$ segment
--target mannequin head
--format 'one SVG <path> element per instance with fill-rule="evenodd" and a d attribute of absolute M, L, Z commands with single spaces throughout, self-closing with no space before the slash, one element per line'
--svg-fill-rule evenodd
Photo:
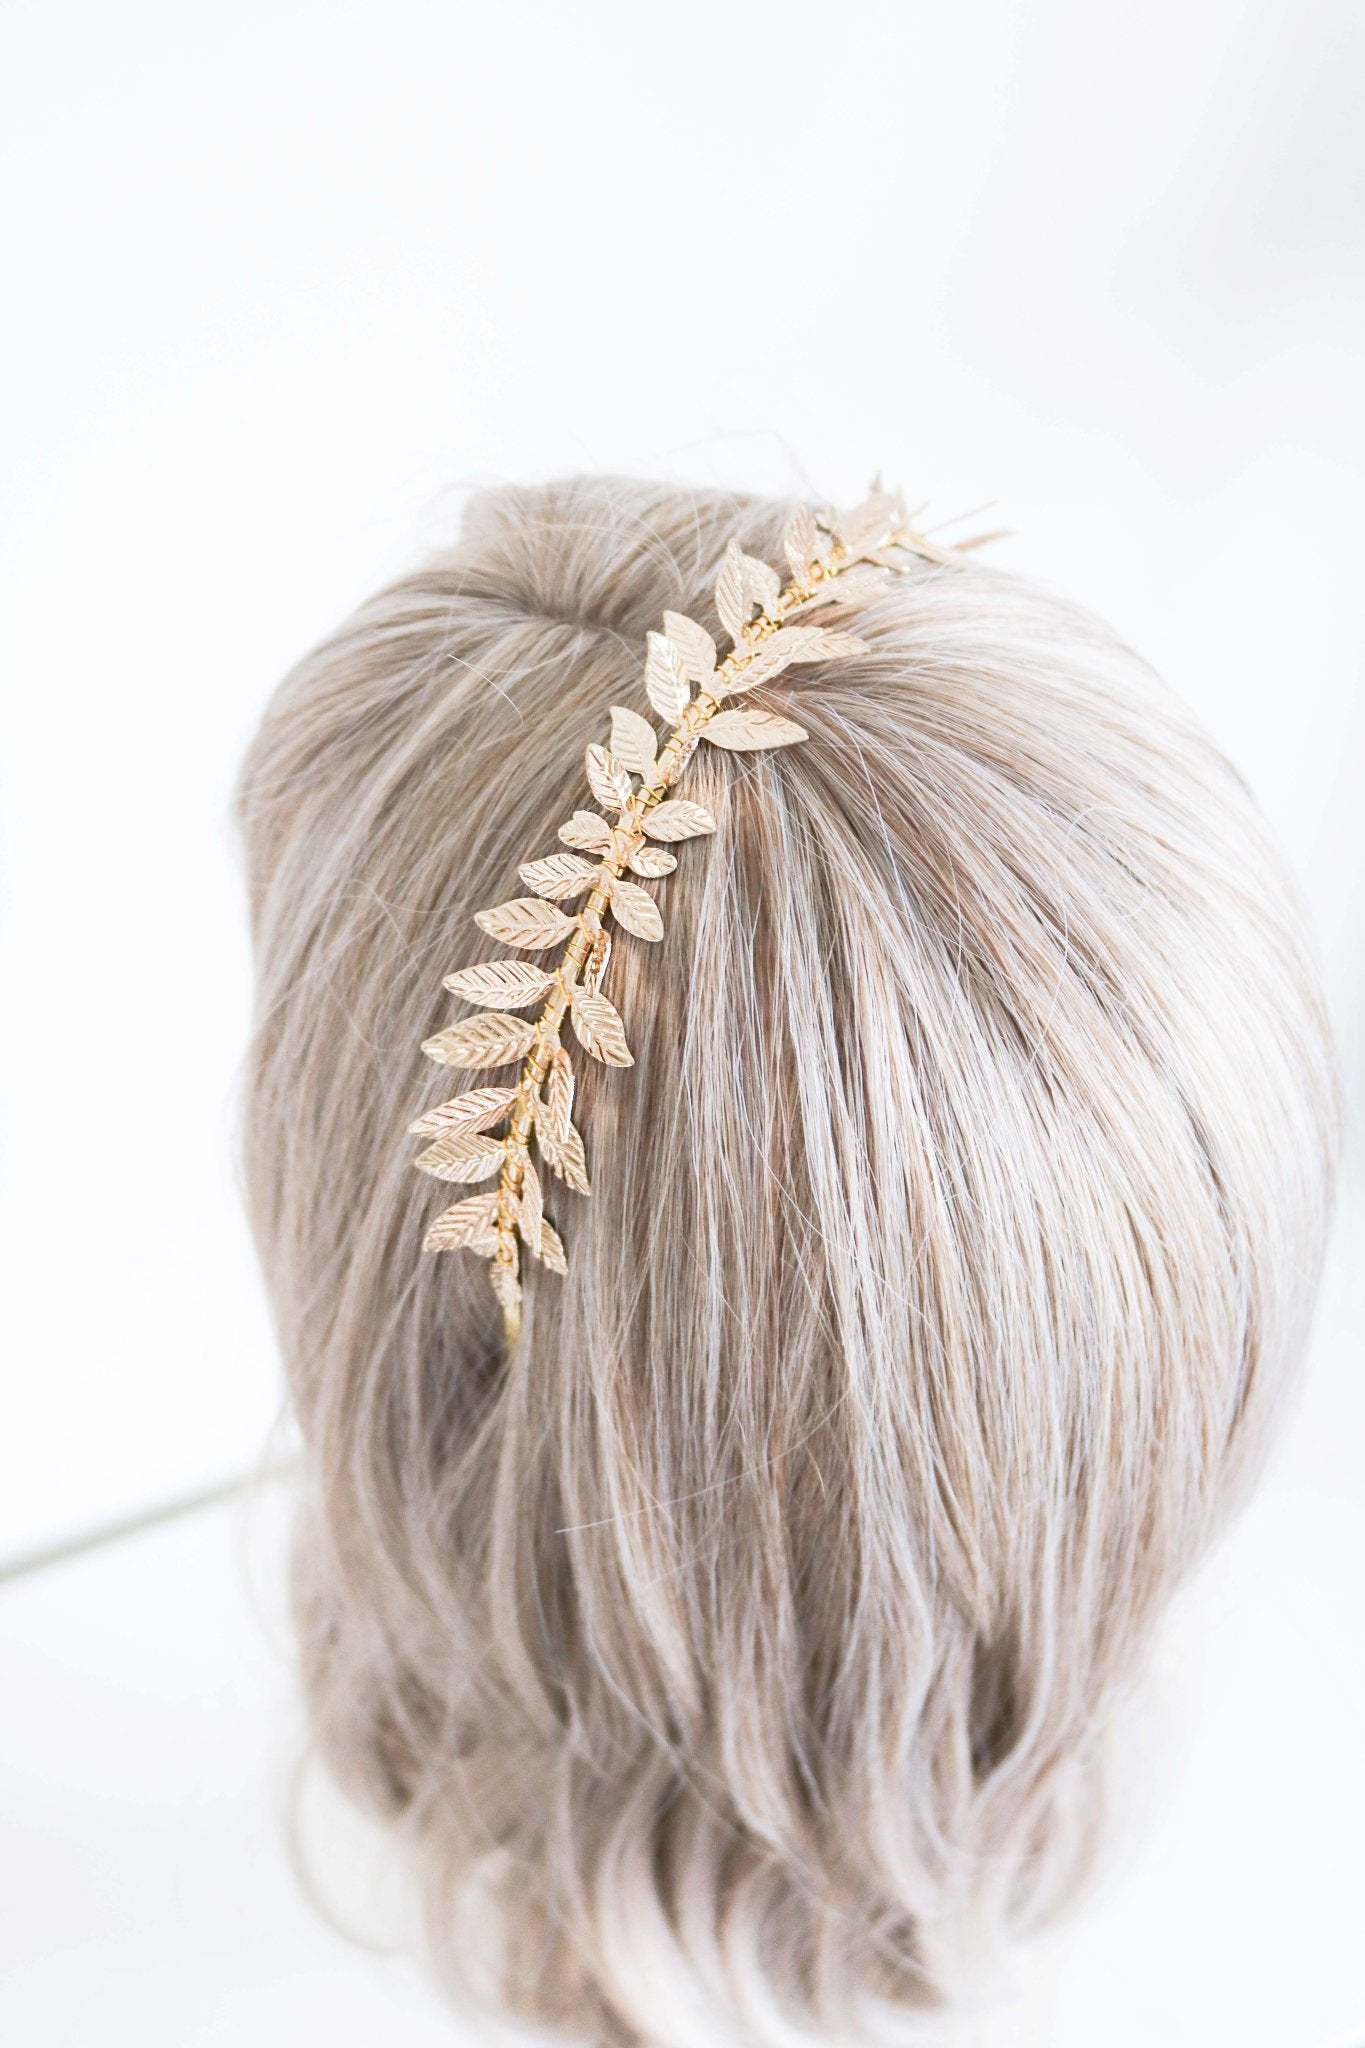
<path fill-rule="evenodd" d="M 667 937 L 612 959 L 610 994 L 631 1021 L 632 1070 L 581 1072 L 577 1112 L 595 1169 L 592 1199 L 559 1194 L 569 1276 L 534 1275 L 512 1353 L 480 1263 L 418 1250 L 438 1190 L 412 1171 L 408 1124 L 446 1091 L 415 1048 L 451 1018 L 441 975 L 481 955 L 472 921 L 581 800 L 582 746 L 637 689 L 644 636 L 670 606 L 703 619 L 727 539 L 772 562 L 788 506 L 660 485 L 582 479 L 475 499 L 457 545 L 372 600 L 283 684 L 250 754 L 241 791 L 262 992 L 247 1123 L 252 1208 L 308 1459 L 297 1549 L 298 1617 L 315 1738 L 347 1787 L 404 1823 L 445 1948 L 467 1895 L 498 1914 L 505 2002 L 598 2041 L 701 2045 L 876 2034 L 888 2014 L 943 2005 L 1069 1895 L 1093 1848 L 1102 1735 L 1165 1603 L 1252 1478 L 1302 1338 L 1324 1232 L 1335 1115 L 1331 1054 L 1296 903 L 1243 784 L 1144 665 L 1093 618 L 973 559 L 914 570 L 848 619 L 872 649 L 832 667 L 789 670 L 760 701 L 793 711 L 811 739 L 779 754 L 697 756 L 687 786 L 719 824 L 655 890 Z"/>

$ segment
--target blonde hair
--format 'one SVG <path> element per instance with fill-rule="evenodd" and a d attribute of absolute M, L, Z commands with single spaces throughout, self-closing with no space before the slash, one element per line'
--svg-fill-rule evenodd
<path fill-rule="evenodd" d="M 472 1974 L 452 1929 L 471 1889 L 499 1910 L 498 1993 L 510 2009 L 605 2042 L 682 2048 L 858 2035 L 958 1997 L 1011 1938 L 1052 1914 L 1082 1873 L 1094 1839 L 1102 1731 L 1164 1604 L 1252 1476 L 1302 1337 L 1322 1246 L 1337 1111 L 1332 1060 L 1299 909 L 1242 782 L 1145 666 L 1094 618 L 976 560 L 916 569 L 850 618 L 872 651 L 774 686 L 812 737 L 781 755 L 697 757 L 687 783 L 719 828 L 658 890 L 666 940 L 617 950 L 608 988 L 632 1025 L 633 1071 L 582 1074 L 577 1115 L 596 1167 L 590 1200 L 559 1192 L 570 1274 L 533 1276 L 520 1343 L 509 1359 L 482 1261 L 418 1251 L 441 1189 L 413 1172 L 406 1126 L 443 1091 L 416 1047 L 452 1015 L 441 974 L 481 954 L 471 920 L 582 799 L 582 750 L 614 701 L 636 702 L 644 636 L 668 606 L 703 618 L 727 538 L 772 561 L 789 506 L 670 486 L 582 478 L 475 498 L 457 545 L 376 596 L 282 685 L 250 753 L 241 794 L 261 984 L 246 1133 L 251 1201 L 310 1474 L 297 1543 L 297 1606 L 313 1731 L 342 1782 L 407 1827 L 452 1977 Z"/>

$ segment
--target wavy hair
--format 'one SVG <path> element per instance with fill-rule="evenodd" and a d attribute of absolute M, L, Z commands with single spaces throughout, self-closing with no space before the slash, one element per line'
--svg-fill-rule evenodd
<path fill-rule="evenodd" d="M 440 976 L 479 952 L 471 921 L 581 799 L 582 747 L 637 690 L 644 635 L 668 606 L 703 618 L 727 538 L 771 561 L 790 506 L 677 486 L 582 478 L 475 497 L 457 543 L 376 596 L 284 681 L 253 744 L 240 788 L 260 987 L 245 1141 L 254 1221 L 307 1458 L 296 1543 L 297 1616 L 313 1735 L 343 1784 L 404 1826 L 451 1979 L 475 1976 L 459 1912 L 472 1895 L 496 1912 L 498 1943 L 478 1960 L 507 2008 L 599 2043 L 681 2048 L 879 2037 L 964 1995 L 1013 1939 L 1053 1914 L 1085 1871 L 1098 1828 L 1103 1731 L 1167 1600 L 1253 1476 L 1302 1339 L 1322 1247 L 1337 1116 L 1333 1062 L 1300 909 L 1245 786 L 1144 664 L 1093 617 L 975 559 L 918 567 L 849 619 L 871 651 L 833 667 L 789 670 L 763 701 L 792 708 L 812 737 L 780 755 L 697 757 L 686 784 L 719 826 L 657 890 L 668 932 L 658 947 L 619 946 L 607 987 L 631 1023 L 634 1069 L 581 1075 L 578 1115 L 596 1171 L 590 1200 L 559 1191 L 569 1277 L 536 1273 L 511 1357 L 480 1261 L 418 1250 L 441 1189 L 413 1172 L 406 1128 L 443 1088 L 416 1050 L 451 1014 Z"/>

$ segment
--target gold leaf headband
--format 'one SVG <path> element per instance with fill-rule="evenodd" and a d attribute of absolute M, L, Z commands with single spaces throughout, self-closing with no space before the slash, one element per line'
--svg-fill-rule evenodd
<path fill-rule="evenodd" d="M 578 810 L 557 834 L 567 849 L 525 863 L 518 872 L 531 893 L 476 913 L 479 927 L 508 946 L 541 953 L 563 941 L 564 953 L 554 971 L 519 959 L 496 960 L 451 973 L 443 985 L 481 1010 L 424 1042 L 423 1052 L 441 1064 L 470 1071 L 522 1062 L 516 1084 L 473 1088 L 423 1115 L 410 1129 L 432 1141 L 415 1164 L 440 1180 L 469 1184 L 499 1176 L 497 1190 L 460 1199 L 437 1218 L 425 1240 L 427 1250 L 465 1248 L 487 1258 L 510 1343 L 521 1328 L 520 1243 L 553 1272 L 568 1271 L 561 1237 L 544 1214 L 542 1179 L 529 1151 L 533 1134 L 543 1165 L 578 1193 L 590 1192 L 583 1142 L 573 1122 L 574 1067 L 560 1034 L 566 1015 L 582 1050 L 611 1067 L 633 1065 L 621 1017 L 601 989 L 613 943 L 605 919 L 645 942 L 663 938 L 663 923 L 655 900 L 638 881 L 661 877 L 677 865 L 668 846 L 717 829 L 704 807 L 670 793 L 700 740 L 733 751 L 756 751 L 799 743 L 809 735 L 791 720 L 747 703 L 721 708 L 797 664 L 840 659 L 866 650 L 867 643 L 849 633 L 803 623 L 820 606 L 866 599 L 916 557 L 943 562 L 950 557 L 915 530 L 899 499 L 878 490 L 844 518 L 798 507 L 783 537 L 790 582 L 730 541 L 715 591 L 716 610 L 731 649 L 722 659 L 711 635 L 692 618 L 665 611 L 662 632 L 649 632 L 643 682 L 649 705 L 671 729 L 660 748 L 654 724 L 631 708 L 612 706 L 609 743 L 586 748 L 586 773 L 598 811 Z M 580 896 L 587 899 L 575 917 L 557 907 Z M 511 1013 L 540 1005 L 535 1022 Z"/>

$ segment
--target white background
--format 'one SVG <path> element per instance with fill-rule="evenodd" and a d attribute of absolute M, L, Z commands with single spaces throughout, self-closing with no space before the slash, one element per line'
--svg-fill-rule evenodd
<path fill-rule="evenodd" d="M 234 766 L 275 677 L 354 603 L 453 523 L 468 483 L 605 467 L 849 498 L 877 471 L 950 513 L 993 499 L 1018 534 L 999 557 L 1107 613 L 1197 706 L 1257 787 L 1311 898 L 1355 1107 L 1340 1243 L 1302 1410 L 1262 1502 L 1172 1633 L 1177 1713 L 1163 1835 L 1080 1933 L 1041 2041 L 1118 2042 L 1114 2009 L 1150 2013 L 1131 2038 L 1274 2048 L 1365 2041 L 1358 1725 L 1365 1513 L 1359 1159 L 1365 984 L 1361 546 L 1365 536 L 1365 12 L 1340 4 L 746 6 L 0 4 L 0 560 L 4 743 L 0 766 L 0 1255 L 4 1268 L 0 1561 L 29 1555 L 232 1477 L 253 1463 L 278 1412 L 278 1373 L 241 1219 L 230 1144 L 250 985 L 229 809 Z M 119 2041 L 303 2040 L 437 2039 L 437 2020 L 405 1978 L 376 1984 L 265 1882 L 280 1698 L 212 1516 L 26 1578 L 0 1599 L 1 1673 L 22 1846 L 0 1881 L 46 1862 L 15 1950 L 22 2042 Z M 151 2017 L 115 1987 L 150 1969 L 170 1862 L 128 1842 L 156 1814 L 177 1870 L 214 1855 L 219 1897 L 181 1930 L 185 1982 L 235 1985 L 241 2024 L 169 2005 Z M 206 1815 L 175 1774 L 231 1752 L 235 1791 Z M 265 1914 L 277 1935 L 224 1962 L 222 1914 Z"/>

